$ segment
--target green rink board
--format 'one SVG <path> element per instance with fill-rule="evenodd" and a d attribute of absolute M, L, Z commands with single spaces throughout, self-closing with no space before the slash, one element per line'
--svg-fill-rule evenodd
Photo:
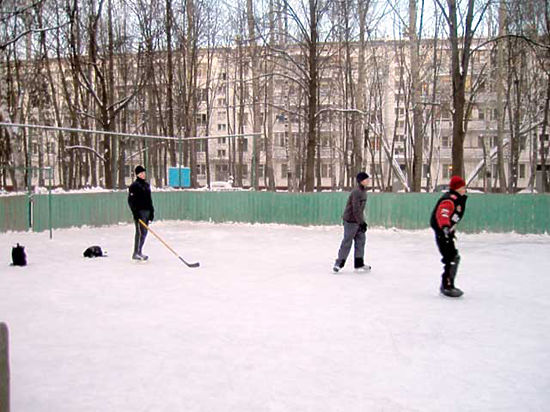
<path fill-rule="evenodd" d="M 27 195 L 17 195 L 15 196 L 0 196 L 0 232 L 13 231 L 23 231 L 28 230 L 28 219 L 29 214 L 28 210 L 29 204 Z"/>
<path fill-rule="evenodd" d="M 248 192 L 243 191 L 223 192 L 172 191 L 153 193 L 156 220 L 180 220 L 226 222 L 273 223 L 300 225 L 333 225 L 341 223 L 341 215 L 348 196 L 346 192 L 298 193 Z M 465 215 L 459 229 L 464 232 L 483 232 L 550 233 L 550 195 L 470 194 Z M 93 193 L 51 194 L 51 223 L 53 228 L 109 225 L 131 221 L 132 217 L 128 208 L 126 191 Z M 404 229 L 424 229 L 429 227 L 430 215 L 437 200 L 441 194 L 433 193 L 369 193 L 366 214 L 370 227 L 392 227 Z M 0 223 L 0 231 L 28 230 L 28 197 L 24 196 L 0 196 L 0 209 L 3 217 Z M 33 195 L 33 231 L 49 230 L 49 195 Z"/>

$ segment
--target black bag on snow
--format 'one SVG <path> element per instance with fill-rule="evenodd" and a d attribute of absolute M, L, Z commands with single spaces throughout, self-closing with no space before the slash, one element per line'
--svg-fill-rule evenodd
<path fill-rule="evenodd" d="M 12 265 L 15 266 L 26 266 L 27 263 L 27 259 L 24 246 L 19 245 L 17 242 L 17 246 L 12 247 Z"/>
<path fill-rule="evenodd" d="M 90 246 L 83 252 L 83 256 L 86 257 L 90 258 L 97 257 L 102 257 L 107 255 L 102 251 L 102 250 L 100 246 Z"/>

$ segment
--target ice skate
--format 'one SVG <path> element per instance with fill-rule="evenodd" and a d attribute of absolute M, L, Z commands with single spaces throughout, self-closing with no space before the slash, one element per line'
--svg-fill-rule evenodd
<path fill-rule="evenodd" d="M 367 264 L 364 263 L 364 259 L 362 258 L 355 258 L 354 265 L 354 271 L 357 273 L 365 273 L 370 272 L 371 268 L 371 266 Z"/>
<path fill-rule="evenodd" d="M 143 255 L 138 253 L 134 253 L 132 256 L 132 259 L 135 261 L 144 261 L 148 260 L 148 256 Z"/>
<path fill-rule="evenodd" d="M 336 260 L 332 269 L 333 273 L 335 274 L 339 273 L 344 266 L 345 262 L 345 260 L 343 261 Z"/>

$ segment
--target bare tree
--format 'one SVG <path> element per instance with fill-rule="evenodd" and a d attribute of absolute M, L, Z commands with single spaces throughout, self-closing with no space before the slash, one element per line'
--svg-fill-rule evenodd
<path fill-rule="evenodd" d="M 439 0 L 435 0 L 441 10 L 449 28 L 449 39 L 451 50 L 451 68 L 453 109 L 452 114 L 453 129 L 452 158 L 452 170 L 455 175 L 464 176 L 464 150 L 465 124 L 468 120 L 466 116 L 466 83 L 472 50 L 472 41 L 482 21 L 490 2 L 485 2 L 476 10 L 475 0 L 467 0 L 465 10 L 460 9 L 461 4 L 456 0 L 447 0 L 447 8 Z M 458 18 L 464 16 L 463 20 Z M 458 31 L 463 28 L 462 33 Z"/>

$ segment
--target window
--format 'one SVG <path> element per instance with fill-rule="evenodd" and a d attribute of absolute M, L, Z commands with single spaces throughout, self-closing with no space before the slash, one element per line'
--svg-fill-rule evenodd
<path fill-rule="evenodd" d="M 217 140 L 218 144 L 226 144 L 226 138 L 224 137 L 219 138 Z"/>
<path fill-rule="evenodd" d="M 321 147 L 330 147 L 331 137 L 331 133 L 329 132 L 320 132 L 320 134 L 319 138 Z"/>
<path fill-rule="evenodd" d="M 283 178 L 287 178 L 288 174 L 288 165 L 286 164 L 282 164 L 281 167 L 281 177 Z"/>
<path fill-rule="evenodd" d="M 449 136 L 442 136 L 441 145 L 444 148 L 450 148 L 451 146 L 451 137 Z"/>
<path fill-rule="evenodd" d="M 274 144 L 275 146 L 286 147 L 287 141 L 287 132 L 274 132 Z"/>
<path fill-rule="evenodd" d="M 55 154 L 55 143 L 53 142 L 47 142 L 46 145 L 46 153 L 51 154 Z"/>
<path fill-rule="evenodd" d="M 218 124 L 217 126 L 217 130 L 220 131 L 226 131 L 226 124 Z"/>
<path fill-rule="evenodd" d="M 321 177 L 324 178 L 328 178 L 332 176 L 332 172 L 333 168 L 331 164 L 322 164 L 321 167 Z"/>
<path fill-rule="evenodd" d="M 197 142 L 196 140 L 195 147 L 197 152 L 206 152 L 207 146 L 207 141 L 205 140 L 198 140 Z"/>
<path fill-rule="evenodd" d="M 248 139 L 244 138 L 240 138 L 238 139 L 239 151 L 246 152 L 248 151 Z"/>
<path fill-rule="evenodd" d="M 221 107 L 226 106 L 227 106 L 227 102 L 225 98 L 218 98 L 217 101 L 217 105 Z"/>
<path fill-rule="evenodd" d="M 218 181 L 227 181 L 229 176 L 229 167 L 226 163 L 221 165 L 216 165 L 215 174 L 215 180 Z"/>
<path fill-rule="evenodd" d="M 478 109 L 478 120 L 484 120 L 485 118 L 485 114 L 483 109 Z"/>
<path fill-rule="evenodd" d="M 403 108 L 395 108 L 395 113 L 396 117 L 400 117 L 404 116 L 405 112 L 405 109 Z"/>
<path fill-rule="evenodd" d="M 279 123 L 284 123 L 286 120 L 286 118 L 284 114 L 280 114 L 276 116 L 276 121 Z"/>
<path fill-rule="evenodd" d="M 520 164 L 519 167 L 519 177 L 520 179 L 524 179 L 526 176 L 526 165 L 524 164 Z"/>
<path fill-rule="evenodd" d="M 200 102 L 209 100 L 208 99 L 208 89 L 206 88 L 201 88 L 203 89 L 199 89 L 198 94 L 198 101 Z"/>
<path fill-rule="evenodd" d="M 204 164 L 199 164 L 197 165 L 198 171 L 198 175 L 201 176 L 206 176 L 206 165 Z"/>
<path fill-rule="evenodd" d="M 196 115 L 197 126 L 206 126 L 207 122 L 207 117 L 206 113 L 200 113 Z"/>
<path fill-rule="evenodd" d="M 247 125 L 248 124 L 249 114 L 247 113 L 243 113 L 242 118 L 242 123 L 243 125 Z M 241 123 L 241 115 L 239 112 L 238 117 L 238 121 L 240 125 Z"/>
<path fill-rule="evenodd" d="M 452 165 L 450 164 L 442 164 L 442 178 L 444 179 L 448 179 L 451 177 L 452 171 Z"/>
<path fill-rule="evenodd" d="M 217 152 L 218 157 L 226 157 L 226 150 L 224 149 L 218 149 Z"/>
<path fill-rule="evenodd" d="M 445 103 L 447 102 L 441 104 L 441 117 L 444 119 L 450 119 L 451 117 L 451 113 L 449 103 Z"/>

